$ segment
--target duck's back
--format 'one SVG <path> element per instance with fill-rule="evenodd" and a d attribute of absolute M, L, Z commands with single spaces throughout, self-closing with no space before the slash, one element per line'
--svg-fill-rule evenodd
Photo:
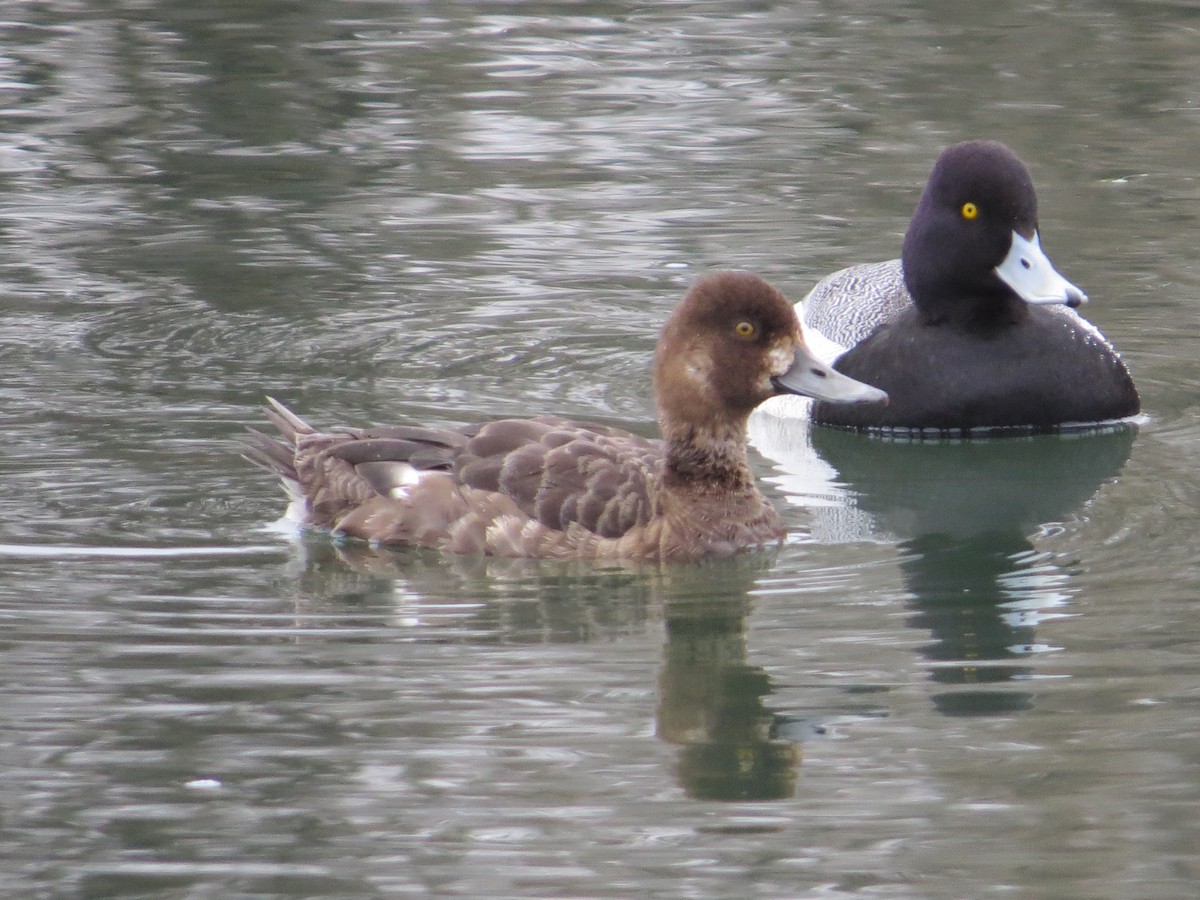
<path fill-rule="evenodd" d="M 868 412 L 817 403 L 812 416 L 818 423 L 866 429 L 929 429 L 945 432 L 965 433 L 993 428 L 1043 431 L 1126 418 L 1140 411 L 1138 396 L 1129 372 L 1114 348 L 1091 323 L 1058 307 L 1029 307 L 1021 321 L 985 330 L 950 324 L 928 324 L 915 307 L 902 312 L 839 358 L 836 369 L 887 391 L 890 405 Z"/>
<path fill-rule="evenodd" d="M 802 320 L 812 343 L 822 339 L 832 345 L 825 351 L 834 357 L 863 340 L 879 325 L 894 318 L 913 304 L 905 285 L 901 261 L 895 260 L 854 265 L 830 274 L 817 283 L 802 301 Z"/>
<path fill-rule="evenodd" d="M 604 426 L 577 423 L 554 417 L 501 420 L 460 429 L 437 429 L 406 426 L 319 432 L 277 404 L 270 415 L 287 439 L 285 445 L 257 433 L 253 456 L 280 474 L 298 499 L 302 499 L 303 524 L 326 528 L 380 543 L 431 546 L 458 552 L 488 552 L 509 555 L 555 555 L 548 544 L 561 541 L 566 555 L 582 540 L 624 538 L 648 523 L 658 513 L 657 481 L 662 464 L 661 443 Z"/>
<path fill-rule="evenodd" d="M 603 538 L 619 538 L 635 527 L 646 523 L 657 512 L 654 485 L 662 469 L 662 443 L 604 426 L 580 423 L 555 417 L 495 421 L 478 428 L 455 456 L 453 471 L 460 484 L 477 490 L 501 493 L 512 498 L 526 515 L 551 529 L 565 530 L 573 523 Z"/>

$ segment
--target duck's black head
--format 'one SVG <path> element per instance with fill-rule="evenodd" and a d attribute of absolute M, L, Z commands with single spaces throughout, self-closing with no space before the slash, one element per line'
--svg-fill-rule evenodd
<path fill-rule="evenodd" d="M 911 221 L 902 247 L 905 284 L 928 321 L 985 319 L 991 316 L 1020 316 L 1023 303 L 1063 303 L 1074 307 L 1087 300 L 1084 293 L 1060 276 L 1040 248 L 1037 199 L 1030 172 L 1010 149 L 995 141 L 971 141 L 950 146 L 938 158 Z"/>

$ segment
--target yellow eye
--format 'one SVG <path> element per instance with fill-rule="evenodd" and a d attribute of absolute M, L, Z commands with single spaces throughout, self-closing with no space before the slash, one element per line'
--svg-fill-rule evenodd
<path fill-rule="evenodd" d="M 973 202 L 965 202 L 961 208 L 961 214 L 965 219 L 972 220 L 978 216 L 978 208 Z"/>
<path fill-rule="evenodd" d="M 738 335 L 744 337 L 752 336 L 755 332 L 755 327 L 751 322 L 745 321 L 741 321 L 735 326 L 735 330 Z"/>

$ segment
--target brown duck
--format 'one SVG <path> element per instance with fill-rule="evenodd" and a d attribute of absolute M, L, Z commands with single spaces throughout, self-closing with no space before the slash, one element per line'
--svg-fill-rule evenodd
<path fill-rule="evenodd" d="M 747 273 L 721 272 L 698 279 L 666 321 L 657 344 L 653 373 L 661 441 L 613 428 L 550 417 L 507 419 L 452 430 L 404 426 L 319 432 L 272 398 L 267 415 L 283 436 L 282 442 L 252 429 L 246 456 L 279 476 L 294 501 L 288 513 L 303 524 L 384 545 L 422 546 L 457 553 L 528 557 L 690 560 L 733 553 L 779 542 L 785 533 L 778 512 L 756 487 L 746 457 L 746 424 L 751 411 L 770 396 L 791 393 L 837 402 L 887 402 L 886 394 L 838 373 L 808 352 L 792 305 L 768 282 Z"/>

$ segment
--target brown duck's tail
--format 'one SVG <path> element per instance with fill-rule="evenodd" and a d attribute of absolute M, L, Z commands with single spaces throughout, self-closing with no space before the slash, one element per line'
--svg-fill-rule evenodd
<path fill-rule="evenodd" d="M 294 484 L 299 481 L 295 466 L 295 452 L 302 438 L 317 433 L 315 429 L 274 398 L 268 396 L 267 418 L 275 425 L 283 439 L 282 441 L 248 426 L 249 439 L 244 445 L 242 455 L 249 461 Z"/>

